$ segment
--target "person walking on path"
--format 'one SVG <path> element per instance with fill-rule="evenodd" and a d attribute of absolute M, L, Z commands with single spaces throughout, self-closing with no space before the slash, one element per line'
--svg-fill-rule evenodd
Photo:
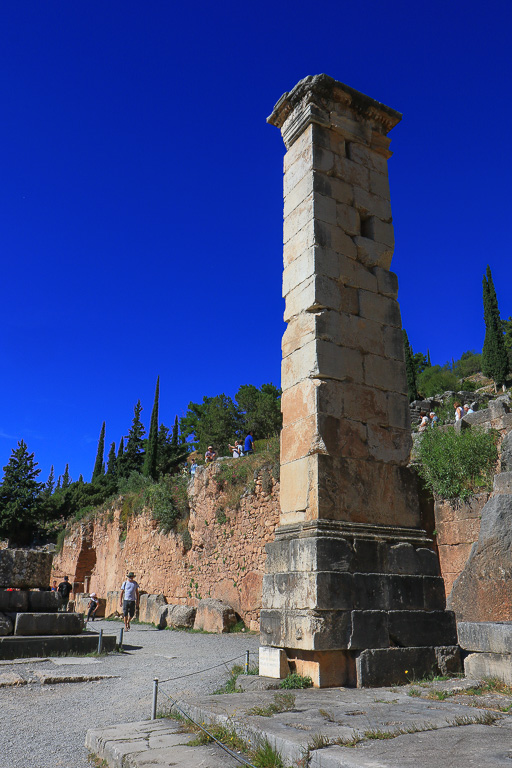
<path fill-rule="evenodd" d="M 59 584 L 57 591 L 58 596 L 59 600 L 59 606 L 58 610 L 63 612 L 67 612 L 70 593 L 72 592 L 72 586 L 69 582 L 69 577 L 64 575 L 64 581 Z"/>
<path fill-rule="evenodd" d="M 88 608 L 88 612 L 86 620 L 86 624 L 89 620 L 94 621 L 95 615 L 97 610 L 99 606 L 99 601 L 95 592 L 92 593 L 90 593 L 90 600 Z"/>
<path fill-rule="evenodd" d="M 135 574 L 133 572 L 129 572 L 127 576 L 127 580 L 124 581 L 121 588 L 120 603 L 122 607 L 124 619 L 125 627 L 127 631 L 130 629 L 130 623 L 135 614 L 135 610 L 139 607 L 139 585 L 134 579 Z"/>
<path fill-rule="evenodd" d="M 247 456 L 247 454 L 252 454 L 254 451 L 254 442 L 252 436 L 252 430 L 249 430 L 244 443 L 244 452 Z"/>

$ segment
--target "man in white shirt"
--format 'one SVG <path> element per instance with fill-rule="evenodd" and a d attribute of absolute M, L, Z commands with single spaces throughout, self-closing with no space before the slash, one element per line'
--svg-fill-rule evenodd
<path fill-rule="evenodd" d="M 139 607 L 139 586 L 135 580 L 134 582 L 134 572 L 129 572 L 127 576 L 127 580 L 123 582 L 121 589 L 120 602 L 123 612 L 125 627 L 127 631 L 130 629 L 130 623 L 135 614 L 135 610 Z"/>

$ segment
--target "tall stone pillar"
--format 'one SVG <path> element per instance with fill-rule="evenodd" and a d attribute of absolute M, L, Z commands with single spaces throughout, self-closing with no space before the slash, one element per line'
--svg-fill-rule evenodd
<path fill-rule="evenodd" d="M 456 644 L 454 616 L 445 610 L 444 588 L 432 544 L 422 529 L 415 476 L 407 467 L 411 445 L 410 426 L 397 278 L 390 269 L 394 243 L 388 179 L 389 131 L 401 120 L 401 114 L 325 75 L 304 79 L 280 99 L 267 121 L 280 128 L 287 150 L 284 161 L 284 260 L 283 289 L 287 327 L 282 344 L 281 518 L 275 542 L 268 546 L 261 618 L 260 674 L 281 676 L 288 660 L 301 673 L 311 675 L 316 685 L 371 684 L 382 661 L 375 649 L 402 648 L 400 659 L 412 668 L 415 658 L 443 659 L 451 654 L 438 648 Z M 388 653 L 386 663 L 399 658 Z"/>

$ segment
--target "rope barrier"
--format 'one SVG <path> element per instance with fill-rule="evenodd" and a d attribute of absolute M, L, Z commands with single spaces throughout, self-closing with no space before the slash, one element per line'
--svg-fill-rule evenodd
<path fill-rule="evenodd" d="M 207 734 L 207 736 L 233 758 L 243 765 L 247 766 L 247 768 L 257 768 L 254 765 L 225 745 L 205 728 L 194 720 L 191 716 L 184 712 L 175 700 L 164 691 L 162 691 L 167 698 L 171 701 L 171 709 L 174 707 L 185 717 L 189 720 L 202 731 Z"/>
<path fill-rule="evenodd" d="M 203 670 L 199 670 L 195 672 L 189 673 L 175 677 L 172 677 L 162 681 L 159 681 L 160 684 L 185 678 L 206 672 L 216 668 L 220 667 L 237 660 L 237 659 L 244 658 L 246 654 L 242 654 L 229 660 L 226 660 L 218 664 Z"/>

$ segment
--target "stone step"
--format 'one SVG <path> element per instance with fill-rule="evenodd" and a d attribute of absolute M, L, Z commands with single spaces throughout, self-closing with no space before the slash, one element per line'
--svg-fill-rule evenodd
<path fill-rule="evenodd" d="M 58 635 L 78 635 L 82 633 L 83 629 L 83 615 L 75 613 L 27 613 L 17 613 L 14 628 L 14 635 L 25 636 Z"/>
<path fill-rule="evenodd" d="M 512 685 L 512 655 L 508 654 L 490 653 L 472 653 L 464 659 L 464 671 L 467 676 L 477 676 L 481 678 L 496 678 L 508 685 Z"/>
<path fill-rule="evenodd" d="M 487 652 L 495 654 L 512 654 L 512 622 L 458 622 L 457 626 L 458 640 L 460 647 L 465 650 L 475 652 Z"/>
<path fill-rule="evenodd" d="M 83 655 L 97 651 L 98 647 L 98 635 L 90 633 L 78 635 L 34 636 L 30 637 L 14 636 L 0 637 L 0 659 L 14 659 L 32 657 L 63 656 L 70 654 L 77 655 Z M 107 635 L 103 636 L 103 650 L 107 652 L 115 651 L 117 641 L 116 636 Z"/>
<path fill-rule="evenodd" d="M 57 612 L 59 605 L 58 597 L 56 592 L 22 590 L 18 591 L 0 590 L 0 612 L 24 612 L 28 611 L 35 612 Z"/>

